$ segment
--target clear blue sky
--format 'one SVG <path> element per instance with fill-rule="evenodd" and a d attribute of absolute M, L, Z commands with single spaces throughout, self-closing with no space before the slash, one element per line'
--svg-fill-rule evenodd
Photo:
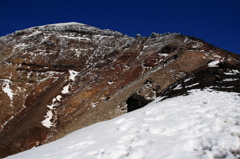
<path fill-rule="evenodd" d="M 233 52 L 240 54 L 240 50 L 238 48 L 240 44 L 240 0 L 137 0 L 73 0 L 0 0 L 0 37 L 15 31 L 35 26 L 55 23 L 70 22 L 78 22 L 90 25 L 104 29 L 110 29 L 119 31 L 130 36 L 135 36 L 135 34 L 139 33 L 143 36 L 150 36 L 151 32 L 163 33 L 170 32 L 178 32 L 184 35 L 189 35 L 198 37 L 214 45 Z"/>

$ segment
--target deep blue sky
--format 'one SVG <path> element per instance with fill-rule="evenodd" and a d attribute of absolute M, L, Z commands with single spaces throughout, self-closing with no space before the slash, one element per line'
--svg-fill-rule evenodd
<path fill-rule="evenodd" d="M 143 36 L 150 36 L 151 32 L 163 33 L 170 32 L 178 32 L 184 35 L 189 35 L 198 37 L 214 45 L 233 52 L 240 54 L 240 50 L 238 48 L 240 44 L 240 0 L 117 0 L 47 0 L 0 0 L 0 37 L 15 31 L 35 26 L 55 23 L 70 22 L 78 22 L 90 25 L 104 29 L 110 29 L 119 31 L 130 36 L 135 36 L 135 34 L 139 33 Z"/>

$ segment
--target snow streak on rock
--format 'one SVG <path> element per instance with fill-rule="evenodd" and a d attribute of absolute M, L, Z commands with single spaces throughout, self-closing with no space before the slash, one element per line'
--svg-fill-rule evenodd
<path fill-rule="evenodd" d="M 63 96 L 59 95 L 57 97 L 52 100 L 52 104 L 51 105 L 47 105 L 47 107 L 50 109 L 47 111 L 47 115 L 44 117 L 46 117 L 45 120 L 44 120 L 41 122 L 43 126 L 47 127 L 48 128 L 49 128 L 54 125 L 51 120 L 52 120 L 53 116 L 53 109 L 55 109 L 55 108 L 59 103 L 57 102 L 60 102 L 62 97 Z"/>
<path fill-rule="evenodd" d="M 63 90 L 61 92 L 62 94 L 66 94 L 69 93 L 69 88 L 70 84 L 66 85 L 64 88 L 63 86 Z"/>
<path fill-rule="evenodd" d="M 13 96 L 13 93 L 11 88 L 10 87 L 10 83 L 9 85 L 10 81 L 6 80 L 5 81 L 3 85 L 3 91 L 8 94 L 9 98 L 12 100 Z"/>
<path fill-rule="evenodd" d="M 7 80 L 4 80 L 4 82 L 2 86 L 3 91 L 7 94 L 8 94 L 9 97 L 12 102 L 13 97 L 13 93 L 11 87 L 10 89 L 10 85 L 11 81 Z"/>
<path fill-rule="evenodd" d="M 73 81 L 75 81 L 75 77 L 77 76 L 78 72 L 73 70 L 69 70 L 69 75 L 70 73 L 69 79 Z"/>
<path fill-rule="evenodd" d="M 220 61 L 219 60 L 215 60 L 211 62 L 207 65 L 210 67 L 218 67 L 218 65 Z"/>

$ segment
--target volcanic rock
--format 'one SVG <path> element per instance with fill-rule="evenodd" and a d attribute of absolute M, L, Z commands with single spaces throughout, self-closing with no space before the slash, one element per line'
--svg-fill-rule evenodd
<path fill-rule="evenodd" d="M 0 115 L 0 157 L 5 157 L 60 138 L 76 130 L 98 122 L 104 121 L 134 110 L 143 107 L 158 96 L 163 96 L 163 99 L 189 93 L 190 89 L 206 87 L 223 91 L 240 92 L 240 56 L 207 43 L 200 39 L 190 36 L 185 36 L 178 33 L 170 33 L 162 34 L 154 33 L 149 37 L 136 36 L 136 38 L 130 37 L 119 32 L 106 29 L 105 30 L 79 23 L 64 23 L 35 27 L 18 31 L 0 38 L 0 102 L 1 106 Z"/>

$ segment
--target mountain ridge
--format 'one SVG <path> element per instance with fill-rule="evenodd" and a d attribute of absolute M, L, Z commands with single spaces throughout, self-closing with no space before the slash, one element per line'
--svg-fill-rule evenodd
<path fill-rule="evenodd" d="M 229 69 L 228 74 L 233 70 L 240 71 L 240 56 L 214 46 L 194 37 L 186 36 L 176 33 L 159 34 L 154 33 L 149 37 L 130 37 L 118 32 L 109 30 L 103 30 L 83 24 L 70 23 L 70 27 L 68 24 L 56 24 L 30 28 L 0 38 L 0 55 L 1 67 L 0 82 L 1 82 L 0 93 L 2 106 L 0 123 L 1 127 L 0 134 L 0 139 L 3 143 L 0 147 L 0 157 L 4 157 L 60 138 L 71 132 L 83 127 L 102 121 L 110 119 L 143 106 L 157 97 L 168 91 L 164 91 L 194 72 L 198 73 L 205 69 L 211 70 L 212 66 L 224 65 L 224 71 L 217 71 L 224 73 Z M 239 73 L 236 73 L 235 80 L 232 85 L 239 86 Z M 210 71 L 209 77 L 213 82 L 217 79 L 215 73 Z M 219 61 L 216 63 L 210 63 L 215 61 Z"/>

